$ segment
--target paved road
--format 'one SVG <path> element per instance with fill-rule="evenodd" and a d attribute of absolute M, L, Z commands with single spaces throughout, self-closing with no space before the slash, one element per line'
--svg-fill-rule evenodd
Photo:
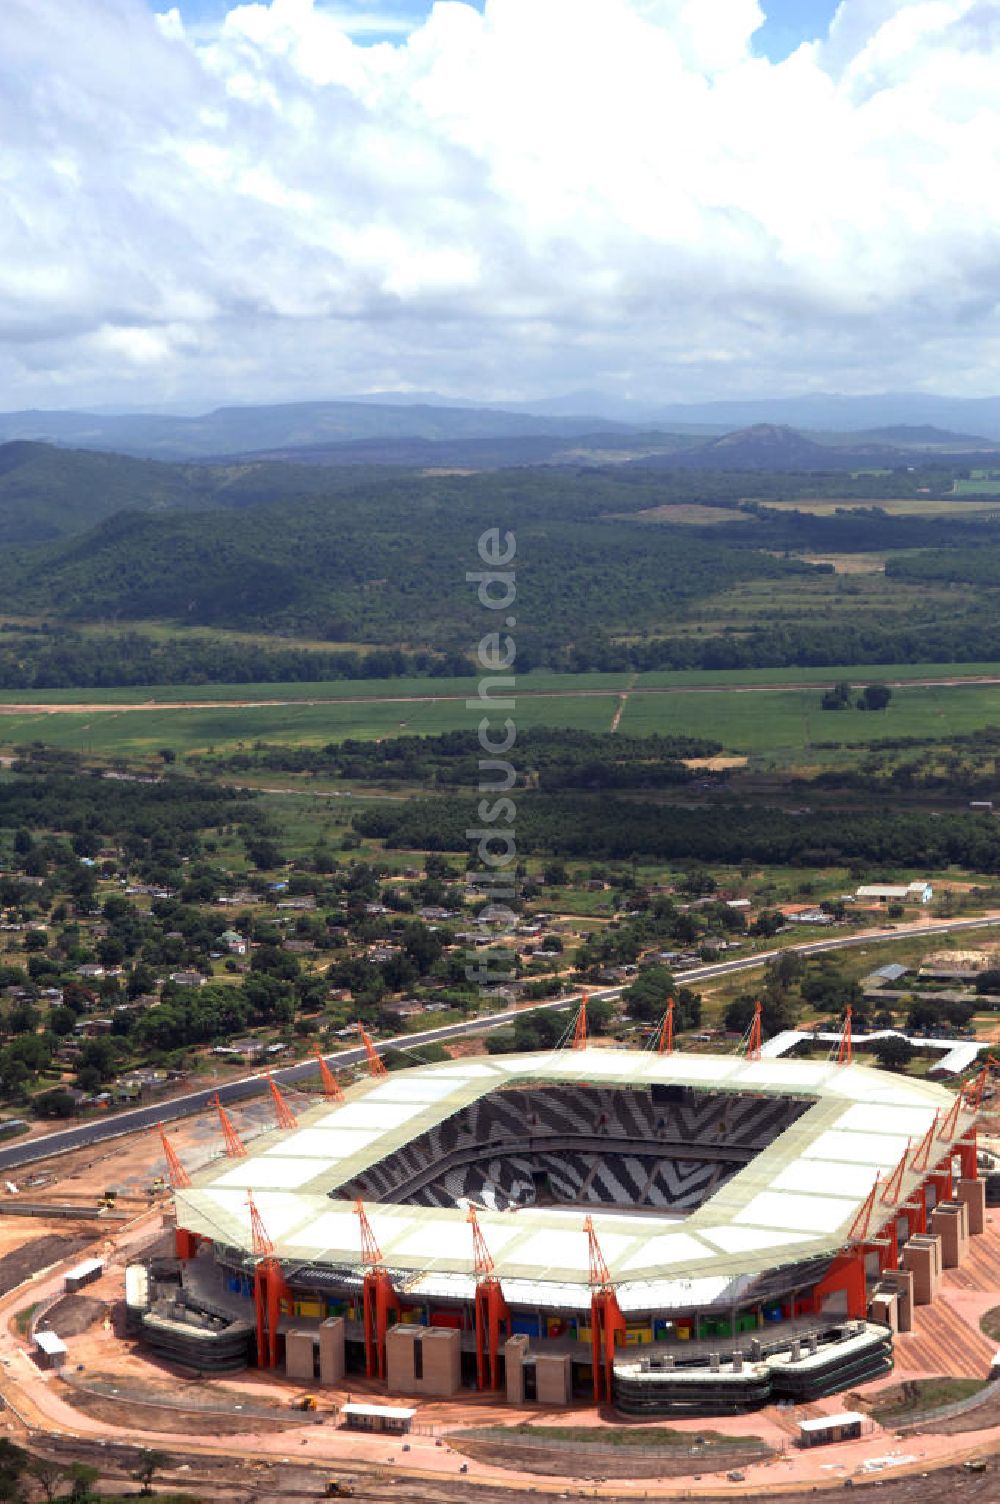
<path fill-rule="evenodd" d="M 0 1148 L 0 1174 L 59 1153 L 85 1147 L 207 1109 L 216 1088 L 195 1091 L 149 1106 L 134 1109 Z M 805 956 L 871 944 L 893 938 L 987 928 L 1000 925 L 1000 913 L 985 918 L 904 924 L 852 935 L 824 938 L 790 947 L 772 949 L 725 962 L 709 964 L 674 974 L 679 983 L 688 985 L 759 968 L 788 949 Z M 394 1047 L 415 1051 L 415 1063 L 419 1063 L 419 1046 L 498 1029 L 527 1013 L 568 1010 L 579 1002 L 579 992 L 558 1001 L 523 1007 L 378 1042 L 383 1049 Z M 228 1103 L 266 1092 L 268 1079 L 260 1071 L 217 1088 L 222 1102 Z M 314 1058 L 272 1071 L 273 1078 L 280 1083 L 294 1083 L 318 1071 Z M 365 1051 L 356 1046 L 323 1057 L 336 1069 L 363 1062 Z M 587 988 L 590 997 L 614 997 L 621 993 L 622 987 Z"/>

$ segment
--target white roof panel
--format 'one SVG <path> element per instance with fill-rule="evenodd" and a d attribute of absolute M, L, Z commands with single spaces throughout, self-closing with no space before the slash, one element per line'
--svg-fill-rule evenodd
<path fill-rule="evenodd" d="M 700 1233 L 703 1238 L 728 1254 L 753 1252 L 768 1249 L 781 1250 L 799 1243 L 810 1241 L 810 1235 L 770 1229 L 731 1226 L 707 1229 Z"/>
<path fill-rule="evenodd" d="M 628 1270 L 639 1266 L 646 1267 L 652 1264 L 659 1264 L 668 1267 L 672 1264 L 688 1262 L 710 1256 L 710 1251 L 699 1239 L 679 1231 L 643 1239 L 640 1247 L 622 1262 L 621 1269 Z"/>
<path fill-rule="evenodd" d="M 370 1100 L 380 1102 L 436 1102 L 452 1093 L 469 1079 L 467 1072 L 462 1077 L 432 1078 L 418 1079 L 408 1071 L 399 1073 L 374 1089 L 370 1094 Z"/>
<path fill-rule="evenodd" d="M 267 1154 L 250 1159 L 240 1160 L 214 1183 L 219 1186 L 259 1189 L 294 1190 L 317 1176 L 321 1168 L 314 1159 L 287 1159 Z"/>
<path fill-rule="evenodd" d="M 802 1148 L 802 1157 L 811 1160 L 828 1160 L 867 1165 L 872 1168 L 872 1181 L 876 1169 L 890 1168 L 898 1163 L 907 1145 L 908 1139 L 899 1135 L 883 1134 L 865 1134 L 827 1130 Z"/>
<path fill-rule="evenodd" d="M 833 1232 L 849 1219 L 856 1208 L 856 1201 L 847 1199 L 800 1195 L 767 1191 L 756 1196 L 735 1216 L 734 1221 L 791 1231 L 807 1230 L 816 1234 Z"/>
<path fill-rule="evenodd" d="M 540 1271 L 546 1268 L 559 1268 L 579 1270 L 589 1270 L 589 1245 L 587 1236 L 582 1227 L 578 1233 L 565 1229 L 543 1229 L 533 1232 L 511 1250 L 510 1262 L 522 1265 L 533 1265 Z M 611 1261 L 617 1258 L 635 1241 L 629 1237 L 597 1230 L 605 1260 Z"/>
<path fill-rule="evenodd" d="M 773 1190 L 812 1194 L 818 1191 L 826 1195 L 864 1198 L 870 1191 L 874 1180 L 870 1166 L 846 1164 L 835 1161 L 810 1160 L 793 1160 L 771 1182 Z"/>
<path fill-rule="evenodd" d="M 279 1141 L 262 1152 L 266 1155 L 288 1158 L 303 1156 L 334 1160 L 340 1160 L 365 1149 L 379 1137 L 376 1129 L 342 1129 L 316 1126 L 302 1128 L 281 1137 Z"/>
<path fill-rule="evenodd" d="M 359 1101 L 347 1103 L 318 1119 L 313 1126 L 327 1128 L 377 1129 L 381 1131 L 400 1126 L 424 1110 L 421 1104 L 392 1103 L 383 1101 L 378 1103 Z"/>
<path fill-rule="evenodd" d="M 933 1119 L 935 1110 L 933 1106 L 898 1107 L 874 1105 L 859 1103 L 849 1108 L 837 1121 L 836 1129 L 878 1134 L 896 1133 L 917 1139 L 923 1137 Z"/>

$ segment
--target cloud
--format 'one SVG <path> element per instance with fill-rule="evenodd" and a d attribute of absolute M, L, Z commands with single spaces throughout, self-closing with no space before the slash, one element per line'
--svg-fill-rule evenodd
<path fill-rule="evenodd" d="M 233 6 L 219 22 L 186 29 L 182 6 L 156 18 L 137 0 L 6 0 L 0 12 L 0 403 L 7 406 L 177 399 L 272 400 L 400 385 L 490 395 L 528 395 L 587 384 L 667 399 L 802 388 L 987 390 L 994 384 L 1000 291 L 1000 207 L 992 190 L 1000 144 L 1000 5 L 986 0 L 843 0 L 827 38 L 774 65 L 751 51 L 763 12 L 752 0 L 486 0 L 484 7 L 444 0 L 406 34 L 391 9 L 284 0 Z"/>

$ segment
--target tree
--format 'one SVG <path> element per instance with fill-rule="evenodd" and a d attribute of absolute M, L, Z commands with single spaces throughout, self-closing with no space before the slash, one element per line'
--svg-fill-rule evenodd
<path fill-rule="evenodd" d="M 39 1488 L 48 1504 L 53 1504 L 61 1485 L 66 1481 L 66 1471 L 62 1464 L 44 1457 L 33 1457 L 29 1463 L 26 1470 L 32 1480 Z M 7 1497 L 0 1487 L 0 1498 Z"/>
<path fill-rule="evenodd" d="M 6 1437 L 0 1437 L 0 1500 L 17 1501 L 23 1497 L 20 1482 L 29 1461 L 28 1453 L 13 1443 Z"/>
<path fill-rule="evenodd" d="M 897 1071 L 904 1071 L 914 1053 L 914 1047 L 906 1037 L 901 1035 L 892 1035 L 878 1041 L 874 1052 L 882 1069 Z"/>
<path fill-rule="evenodd" d="M 66 1471 L 72 1482 L 69 1498 L 72 1504 L 83 1504 L 91 1498 L 94 1485 L 100 1477 L 100 1470 L 96 1467 L 78 1462 L 72 1462 Z"/>
<path fill-rule="evenodd" d="M 825 710 L 842 710 L 848 708 L 850 701 L 850 685 L 845 681 L 840 681 L 824 693 L 821 702 L 821 708 Z"/>
<path fill-rule="evenodd" d="M 866 686 L 863 690 L 858 702 L 858 709 L 873 711 L 886 710 L 892 698 L 892 690 L 885 684 L 878 683 Z"/>
<path fill-rule="evenodd" d="M 138 1465 L 133 1474 L 135 1478 L 141 1485 L 141 1494 L 146 1497 L 152 1494 L 152 1482 L 156 1473 L 165 1469 L 171 1465 L 171 1459 L 165 1452 L 150 1449 L 143 1451 Z"/>

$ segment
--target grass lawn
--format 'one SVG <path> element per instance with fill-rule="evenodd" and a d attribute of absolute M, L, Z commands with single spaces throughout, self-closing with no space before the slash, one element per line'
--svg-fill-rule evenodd
<path fill-rule="evenodd" d="M 907 1386 L 894 1386 L 877 1394 L 869 1405 L 871 1414 L 883 1424 L 892 1420 L 901 1421 L 923 1412 L 952 1404 L 972 1397 L 985 1387 L 987 1380 L 971 1378 L 942 1378 L 908 1381 Z"/>

